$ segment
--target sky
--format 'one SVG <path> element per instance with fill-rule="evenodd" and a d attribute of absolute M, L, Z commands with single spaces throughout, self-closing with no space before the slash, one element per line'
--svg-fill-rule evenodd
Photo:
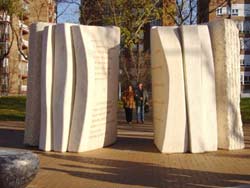
<path fill-rule="evenodd" d="M 78 5 L 77 5 L 73 3 L 60 3 L 57 5 L 57 9 L 58 13 L 57 12 L 58 18 L 58 23 L 79 23 L 79 9 Z M 77 3 L 81 2 L 79 1 L 81 0 L 72 0 L 70 1 L 75 1 Z"/>

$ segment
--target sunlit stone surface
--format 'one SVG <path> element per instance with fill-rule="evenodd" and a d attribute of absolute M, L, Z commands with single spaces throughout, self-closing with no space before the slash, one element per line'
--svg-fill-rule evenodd
<path fill-rule="evenodd" d="M 47 23 L 44 23 L 38 22 L 40 23 L 33 24 L 30 26 L 29 51 L 29 59 L 28 82 L 28 88 L 27 95 L 26 110 L 24 144 L 30 145 L 33 146 L 38 146 L 39 144 L 40 125 L 41 103 L 41 91 L 40 87 L 41 73 L 42 46 L 42 33 L 45 27 L 51 24 Z"/>
<path fill-rule="evenodd" d="M 91 150 L 103 147 L 114 143 L 116 139 L 117 111 L 117 107 L 118 93 L 115 91 L 118 85 L 119 65 L 119 57 L 120 29 L 116 27 L 107 27 L 85 26 L 66 24 L 58 24 L 41 29 L 42 34 L 39 39 L 42 47 L 37 50 L 34 48 L 30 49 L 32 56 L 36 53 L 42 53 L 39 67 L 41 83 L 36 87 L 42 87 L 38 89 L 41 102 L 37 106 L 40 110 L 36 115 L 39 120 L 38 137 L 40 132 L 39 149 L 46 151 L 52 151 L 67 152 L 65 151 L 79 152 Z M 29 101 L 36 103 L 32 97 Z M 33 76 L 29 77 L 32 83 Z M 34 66 L 33 61 L 30 66 Z M 30 34 L 33 36 L 35 32 Z"/>
<path fill-rule="evenodd" d="M 201 59 L 202 65 L 201 69 L 202 99 L 202 119 L 204 126 L 204 137 L 205 143 L 204 148 L 205 146 L 205 151 L 216 151 L 218 147 L 217 138 L 217 125 L 216 102 L 215 79 L 214 64 L 213 55 L 210 36 L 209 32 L 208 27 L 207 25 L 199 25 L 198 28 L 198 32 L 200 40 L 201 50 Z"/>
<path fill-rule="evenodd" d="M 75 50 L 76 64 L 76 85 L 73 115 L 68 150 L 74 152 L 80 152 L 100 148 L 104 146 L 109 145 L 115 142 L 116 138 L 117 108 L 118 93 L 116 91 L 118 84 L 118 70 L 119 54 L 120 32 L 119 28 L 115 27 L 105 27 L 83 26 L 73 26 L 72 29 L 73 41 Z"/>
<path fill-rule="evenodd" d="M 198 32 L 198 26 L 181 26 L 182 41 L 183 53 L 184 69 L 186 94 L 187 110 L 189 131 L 190 141 L 190 148 L 191 152 L 204 152 L 205 150 L 204 130 L 205 126 L 203 123 L 202 112 L 202 83 L 201 76 L 202 62 L 200 54 L 202 53 L 201 48 L 200 40 Z"/>
<path fill-rule="evenodd" d="M 217 150 L 217 132 L 216 109 L 215 86 L 215 81 L 213 63 L 213 58 L 209 34 L 207 26 L 204 25 L 200 26 L 181 26 L 182 40 L 183 54 L 184 68 L 185 82 L 188 120 L 190 143 L 190 152 L 195 153 L 209 151 L 213 151 Z"/>
<path fill-rule="evenodd" d="M 225 20 L 217 21 L 209 23 L 209 27 L 211 38 L 213 51 L 214 55 L 216 83 L 217 116 L 218 128 L 218 144 L 219 148 L 228 149 L 240 149 L 244 148 L 244 139 L 242 127 L 242 123 L 240 111 L 240 51 L 239 32 L 234 22 L 230 20 L 226 19 Z"/>
<path fill-rule="evenodd" d="M 55 151 L 66 152 L 67 150 L 69 135 L 70 130 L 74 96 L 75 78 L 75 73 L 74 50 L 72 42 L 71 31 L 71 24 L 59 24 L 55 26 L 55 42 L 54 47 L 55 45 L 54 66 L 53 85 L 52 106 L 53 116 L 52 120 L 53 124 L 53 150 Z"/>
<path fill-rule="evenodd" d="M 53 131 L 52 122 L 52 94 L 53 76 L 54 56 L 54 31 L 55 26 L 49 26 L 44 29 L 43 36 L 42 49 L 46 49 L 42 51 L 41 77 L 41 121 L 40 136 L 39 149 L 47 151 L 50 151 L 52 148 L 52 129 Z"/>
<path fill-rule="evenodd" d="M 152 77 L 153 113 L 154 136 L 155 136 L 154 142 L 159 150 L 164 153 L 170 153 L 183 152 L 187 151 L 188 141 L 186 110 L 185 100 L 184 81 L 183 71 L 182 54 L 180 42 L 180 38 L 177 27 L 155 27 L 151 29 L 151 47 L 152 69 Z"/>

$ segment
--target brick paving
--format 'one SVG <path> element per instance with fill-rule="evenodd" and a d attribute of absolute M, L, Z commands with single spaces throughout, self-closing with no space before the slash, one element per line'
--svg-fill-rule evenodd
<path fill-rule="evenodd" d="M 144 125 L 140 124 L 127 125 L 124 121 L 119 121 L 118 132 L 118 139 L 115 144 L 109 147 L 79 154 L 75 153 L 69 153 L 41 152 L 34 148 L 25 148 L 22 144 L 24 132 L 23 133 L 24 126 L 23 122 L 0 122 L 0 147 L 8 148 L 29 149 L 38 154 L 40 158 L 40 170 L 36 177 L 28 186 L 28 188 L 79 188 L 98 187 L 96 188 L 111 187 L 155 187 L 178 188 L 187 188 L 191 187 L 198 188 L 217 188 L 224 187 L 245 188 L 250 187 L 250 124 L 244 124 L 244 128 L 246 149 L 235 151 L 225 151 L 221 150 L 202 154 L 160 154 L 153 143 L 153 131 L 151 121 L 146 121 Z"/>

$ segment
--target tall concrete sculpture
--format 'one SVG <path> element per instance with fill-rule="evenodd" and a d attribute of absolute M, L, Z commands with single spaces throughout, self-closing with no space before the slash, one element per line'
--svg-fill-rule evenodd
<path fill-rule="evenodd" d="M 219 148 L 226 149 L 240 149 L 244 148 L 244 139 L 242 127 L 242 123 L 240 111 L 240 44 L 238 36 L 239 32 L 235 24 L 232 20 L 225 19 L 225 20 L 218 21 L 209 23 L 209 29 L 211 36 L 212 45 L 213 49 L 216 81 L 216 89 L 217 111 L 218 133 L 218 144 Z"/>
<path fill-rule="evenodd" d="M 155 137 L 154 141 L 157 147 L 161 152 L 166 153 L 186 152 L 188 148 L 188 131 L 186 113 L 183 67 L 181 46 L 179 33 L 177 27 L 155 27 L 151 29 L 151 47 L 152 69 L 152 81 L 153 103 L 153 117 L 154 133 Z"/>
<path fill-rule="evenodd" d="M 41 101 L 41 91 L 40 86 L 41 74 L 40 70 L 41 66 L 42 52 L 42 39 L 43 31 L 46 26 L 50 25 L 49 23 L 45 23 L 39 22 L 40 23 L 32 24 L 30 27 L 29 50 L 29 63 L 28 78 L 29 76 L 28 83 L 28 87 L 26 107 L 25 130 L 24 140 L 24 144 L 30 145 L 33 146 L 38 146 L 39 143 L 40 127 Z"/>
<path fill-rule="evenodd" d="M 30 50 L 32 56 L 36 53 L 42 54 L 41 58 L 41 62 L 37 68 L 41 77 L 41 89 L 37 88 L 42 102 L 36 105 L 41 109 L 36 115 L 40 121 L 37 126 L 40 136 L 39 145 L 39 149 L 47 151 L 55 151 L 64 152 L 68 151 L 75 152 L 81 152 L 96 149 L 113 143 L 116 139 L 117 105 L 118 96 L 114 89 L 118 84 L 118 78 L 120 30 L 115 27 L 107 27 L 85 26 L 66 24 L 49 25 L 41 30 L 42 35 L 39 35 L 40 44 L 40 49 L 36 51 L 32 47 Z M 37 37 L 37 31 L 32 29 L 31 36 Z M 28 78 L 33 82 L 33 74 Z M 39 23 L 33 26 L 39 25 Z M 31 67 L 33 62 L 31 61 Z"/>
<path fill-rule="evenodd" d="M 83 152 L 103 147 L 114 143 L 116 139 L 117 105 L 118 95 L 116 91 L 118 84 L 118 73 L 120 30 L 115 27 L 101 27 L 65 24 L 51 25 L 44 23 L 38 23 L 31 26 L 30 41 L 31 41 L 28 89 L 26 116 L 25 143 L 34 146 L 39 145 L 40 150 L 66 152 Z M 177 153 L 189 151 L 195 153 L 218 150 L 216 148 L 231 149 L 240 149 L 244 147 L 242 124 L 239 105 L 240 101 L 240 75 L 238 30 L 233 22 L 229 20 L 211 22 L 208 29 L 208 25 L 173 27 L 152 27 L 151 34 L 152 82 L 153 106 L 154 142 L 159 150 L 164 153 Z"/>
<path fill-rule="evenodd" d="M 183 56 L 184 67 L 185 83 L 186 93 L 187 109 L 189 130 L 190 142 L 190 151 L 194 153 L 201 152 L 209 151 L 213 151 L 217 150 L 217 132 L 216 109 L 215 83 L 214 68 L 213 61 L 212 50 L 208 28 L 206 25 L 200 26 L 182 26 L 181 29 L 182 38 Z"/>
<path fill-rule="evenodd" d="M 118 28 L 114 27 L 77 26 L 72 28 L 73 41 L 75 50 L 76 62 L 76 84 L 74 105 L 72 122 L 68 150 L 74 152 L 80 152 L 99 148 L 114 143 L 116 139 L 117 107 L 118 93 L 114 91 L 118 85 L 118 72 L 120 32 Z"/>
<path fill-rule="evenodd" d="M 238 30 L 233 21 L 226 20 L 209 23 L 209 29 L 207 25 L 191 26 L 182 26 L 181 29 L 168 27 L 156 27 L 151 29 L 152 69 L 153 105 L 154 109 L 153 115 L 155 130 L 155 142 L 160 151 L 169 153 L 174 152 L 182 152 L 189 148 L 190 152 L 195 153 L 210 151 L 215 151 L 218 147 L 224 149 L 242 149 L 244 146 L 244 140 L 240 110 L 240 82 L 239 45 Z M 184 134 L 184 116 L 187 120 L 187 124 L 188 134 Z M 188 147 L 177 141 L 186 142 L 188 137 Z M 180 78 L 184 74 L 185 82 Z M 183 108 L 187 111 L 186 116 L 184 114 Z M 184 92 L 186 97 L 186 102 L 183 98 Z M 185 85 L 185 92 L 181 88 Z M 182 36 L 180 41 L 178 35 Z M 181 65 L 183 60 L 183 68 Z"/>

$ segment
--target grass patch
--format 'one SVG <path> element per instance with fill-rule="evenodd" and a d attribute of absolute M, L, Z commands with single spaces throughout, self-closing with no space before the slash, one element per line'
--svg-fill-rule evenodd
<path fill-rule="evenodd" d="M 24 121 L 25 119 L 25 109 L 26 97 L 24 96 L 13 96 L 9 97 L 0 97 L 0 121 Z"/>
<path fill-rule="evenodd" d="M 241 101 L 241 109 L 242 121 L 245 122 L 250 122 L 250 98 L 242 98 Z"/>
<path fill-rule="evenodd" d="M 0 97 L 0 121 L 24 121 L 25 119 L 25 109 L 26 97 L 24 96 L 13 96 L 9 97 Z M 242 99 L 241 100 L 241 110 L 242 118 L 243 122 L 250 122 L 250 98 L 244 98 Z M 122 108 L 123 105 L 121 100 L 118 103 L 118 107 L 121 108 Z"/>

